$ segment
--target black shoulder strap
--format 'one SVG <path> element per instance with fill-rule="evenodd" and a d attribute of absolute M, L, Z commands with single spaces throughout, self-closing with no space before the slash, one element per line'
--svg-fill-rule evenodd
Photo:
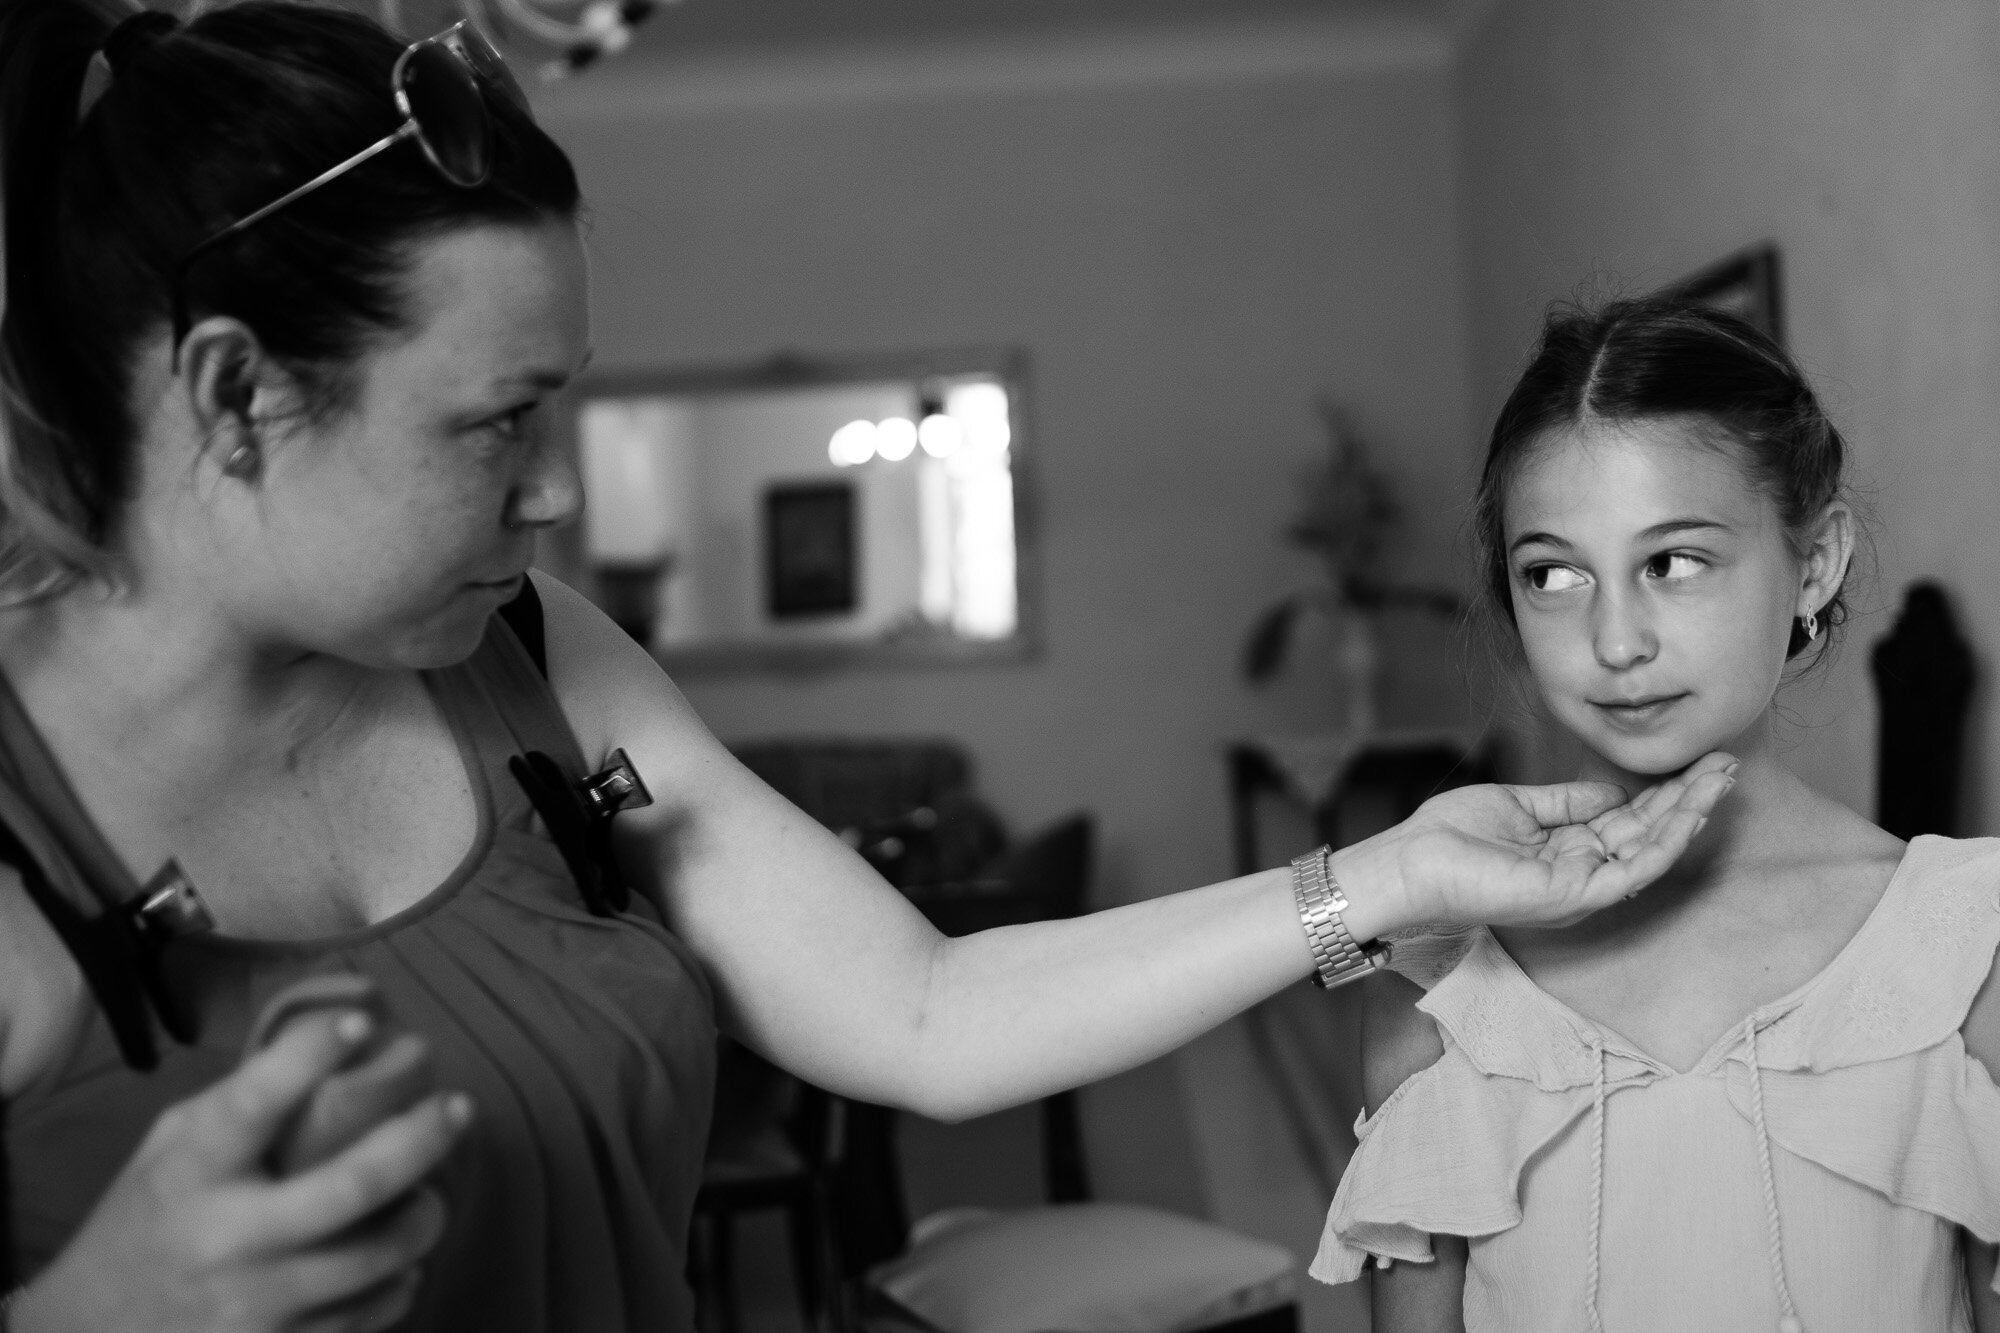
<path fill-rule="evenodd" d="M 546 679 L 548 675 L 544 621 L 544 608 L 532 578 L 525 577 L 521 593 L 500 608 L 499 613 L 525 648 L 540 674 Z"/>

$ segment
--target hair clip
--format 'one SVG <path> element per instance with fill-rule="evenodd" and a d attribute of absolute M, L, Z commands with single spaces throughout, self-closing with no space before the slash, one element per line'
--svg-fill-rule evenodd
<path fill-rule="evenodd" d="M 103 50 L 99 49 L 91 57 L 86 66 L 79 93 L 75 121 L 79 124 L 109 89 L 113 80 L 113 72 L 108 58 Z"/>
<path fill-rule="evenodd" d="M 175 859 L 169 858 L 133 898 L 120 905 L 111 920 L 122 924 L 128 932 L 139 980 L 163 1029 L 185 1046 L 196 1038 L 196 1025 L 192 1014 L 184 1009 L 168 987 L 161 961 L 162 947 L 174 940 L 214 930 L 214 920 L 189 878 Z"/>
<path fill-rule="evenodd" d="M 167 1033 L 185 1046 L 195 1039 L 195 1023 L 170 994 L 160 962 L 161 947 L 168 941 L 214 928 L 213 920 L 184 871 L 170 859 L 129 902 L 87 915 L 53 884 L 45 867 L 13 829 L 0 821 L 0 862 L 15 868 L 26 891 L 75 960 L 128 1066 L 145 1072 L 158 1064 L 158 1051 L 147 1009 Z"/>
<path fill-rule="evenodd" d="M 170 858 L 124 908 L 143 938 L 158 943 L 211 931 L 215 928 L 214 919 L 189 878 L 176 860 Z"/>
<path fill-rule="evenodd" d="M 572 783 L 552 757 L 542 751 L 529 751 L 511 758 L 508 767 L 542 821 L 569 870 L 588 909 L 597 916 L 611 916 L 628 906 L 630 893 L 618 867 L 611 841 L 611 818 L 627 804 L 647 804 L 652 799 L 621 749 L 612 753 L 613 766 L 579 783 Z"/>
<path fill-rule="evenodd" d="M 595 813 L 606 818 L 628 808 L 642 808 L 653 803 L 653 798 L 623 749 L 618 747 L 609 753 L 609 767 L 583 780 L 579 786 L 587 806 Z"/>

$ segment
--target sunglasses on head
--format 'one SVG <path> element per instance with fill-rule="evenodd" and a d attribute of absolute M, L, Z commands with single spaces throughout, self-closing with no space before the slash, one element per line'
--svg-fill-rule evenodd
<path fill-rule="evenodd" d="M 464 19 L 439 33 L 409 44 L 401 53 L 391 71 L 391 91 L 402 120 L 395 130 L 308 181 L 205 238 L 177 263 L 172 277 L 171 296 L 175 356 L 190 327 L 185 285 L 189 269 L 201 256 L 292 203 L 406 139 L 414 139 L 431 165 L 448 181 L 465 189 L 480 186 L 490 177 L 493 163 L 492 123 L 482 95 L 482 84 L 527 113 L 528 100 L 498 51 Z"/>

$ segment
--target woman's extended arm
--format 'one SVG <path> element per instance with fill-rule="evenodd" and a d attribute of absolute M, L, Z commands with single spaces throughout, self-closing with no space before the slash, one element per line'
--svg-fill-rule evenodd
<path fill-rule="evenodd" d="M 589 757 L 624 746 L 654 792 L 656 805 L 619 816 L 631 867 L 710 969 L 730 1028 L 784 1066 L 832 1090 L 945 1118 L 965 1117 L 1105 1076 L 1169 1050 L 1310 971 L 1312 961 L 1293 906 L 1288 871 L 1271 871 L 1070 920 L 1009 927 L 948 941 L 846 846 L 763 785 L 712 739 L 648 655 L 574 592 L 540 579 L 547 614 L 550 679 Z M 1358 939 L 1433 918 L 1504 922 L 1579 915 L 1649 881 L 1675 857 L 1728 780 L 1718 772 L 1681 784 L 1651 807 L 1550 837 L 1543 828 L 1601 815 L 1622 798 L 1615 787 L 1471 788 L 1436 799 L 1404 826 L 1340 854 L 1334 867 L 1354 904 L 1346 919 Z M 1599 838 L 1624 854 L 1607 861 Z"/>

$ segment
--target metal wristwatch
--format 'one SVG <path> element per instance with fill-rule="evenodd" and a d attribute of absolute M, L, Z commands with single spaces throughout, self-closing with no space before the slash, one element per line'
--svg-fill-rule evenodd
<path fill-rule="evenodd" d="M 1316 965 L 1313 983 L 1326 990 L 1363 977 L 1387 965 L 1390 953 L 1387 944 L 1357 945 L 1341 916 L 1351 906 L 1330 870 L 1330 847 L 1323 845 L 1292 860 L 1294 893 L 1299 913 Z"/>

